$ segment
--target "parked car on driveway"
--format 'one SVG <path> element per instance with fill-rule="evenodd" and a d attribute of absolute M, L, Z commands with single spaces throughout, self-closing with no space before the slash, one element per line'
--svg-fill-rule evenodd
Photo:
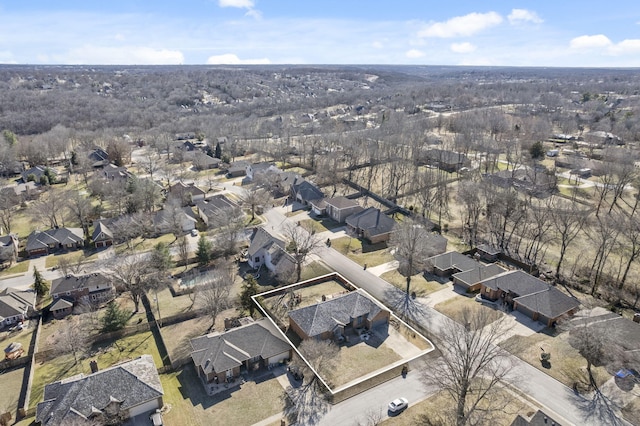
<path fill-rule="evenodd" d="M 388 411 L 392 413 L 397 413 L 403 410 L 408 407 L 408 402 L 407 398 L 402 397 L 396 399 L 389 403 L 388 407 Z"/>

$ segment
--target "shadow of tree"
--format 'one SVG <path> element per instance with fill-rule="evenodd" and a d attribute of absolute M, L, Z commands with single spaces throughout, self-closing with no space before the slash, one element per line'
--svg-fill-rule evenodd
<path fill-rule="evenodd" d="M 596 390 L 590 396 L 584 396 L 574 392 L 573 397 L 575 407 L 576 406 L 584 413 L 586 421 L 590 419 L 591 423 L 605 425 L 622 425 L 625 423 L 615 414 L 624 407 L 620 407 L 614 402 L 600 391 Z"/>

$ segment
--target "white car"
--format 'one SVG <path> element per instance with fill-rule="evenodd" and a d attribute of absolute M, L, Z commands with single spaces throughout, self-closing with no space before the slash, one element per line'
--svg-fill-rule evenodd
<path fill-rule="evenodd" d="M 195 237 L 198 236 L 198 231 L 196 229 L 192 229 L 190 232 L 191 236 Z"/>
<path fill-rule="evenodd" d="M 408 407 L 408 401 L 406 398 L 402 397 L 396 399 L 389 403 L 388 408 L 389 412 L 396 413 L 401 411 Z"/>

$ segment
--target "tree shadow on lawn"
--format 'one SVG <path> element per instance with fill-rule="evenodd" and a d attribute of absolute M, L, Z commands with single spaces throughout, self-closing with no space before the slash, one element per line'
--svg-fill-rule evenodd
<path fill-rule="evenodd" d="M 433 315 L 429 308 L 411 297 L 403 291 L 394 288 L 385 291 L 385 300 L 387 300 L 387 305 L 397 316 L 406 321 L 415 324 L 420 324 L 427 323 L 431 316 Z"/>
<path fill-rule="evenodd" d="M 374 244 L 370 244 L 365 240 L 361 239 L 362 249 L 362 253 L 369 253 L 387 249 L 388 247 L 387 243 L 386 242 L 382 242 Z"/>

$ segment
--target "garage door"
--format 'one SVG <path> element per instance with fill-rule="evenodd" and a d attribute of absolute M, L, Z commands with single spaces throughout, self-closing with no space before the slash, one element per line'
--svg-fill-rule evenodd
<path fill-rule="evenodd" d="M 157 399 L 155 399 L 137 406 L 132 408 L 130 410 L 129 409 L 130 417 L 134 417 L 140 414 L 147 412 L 152 411 L 158 408 L 160 408 Z"/>

